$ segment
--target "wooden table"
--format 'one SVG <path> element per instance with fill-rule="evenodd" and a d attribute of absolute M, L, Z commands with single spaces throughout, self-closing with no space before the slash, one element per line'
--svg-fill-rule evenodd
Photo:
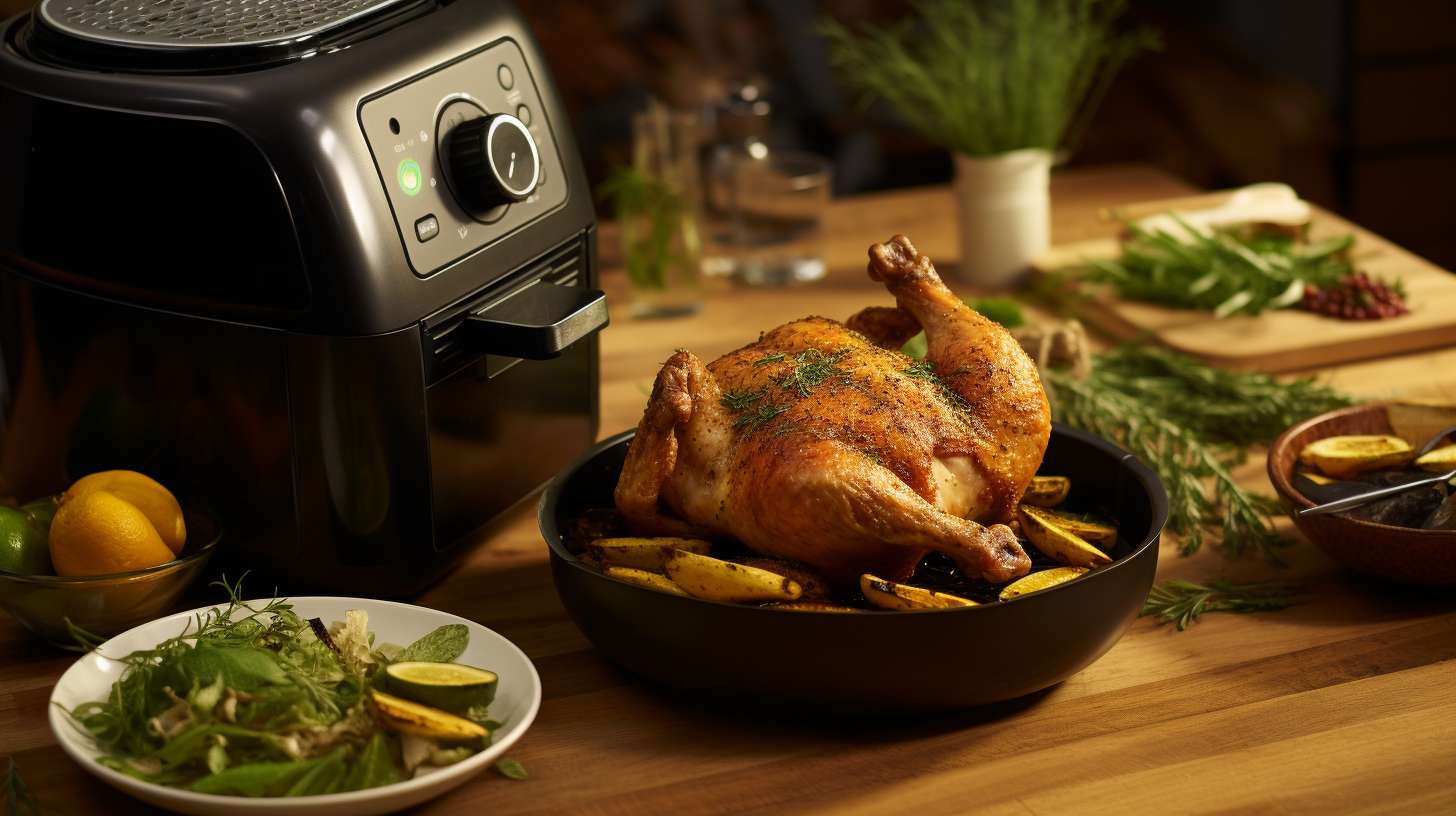
<path fill-rule="evenodd" d="M 534 727 L 512 752 L 532 774 L 522 783 L 487 774 L 423 809 L 430 813 L 962 813 L 1082 813 L 1456 811 L 1456 593 L 1377 585 L 1341 572 L 1306 542 L 1292 548 L 1288 576 L 1307 583 L 1311 600 L 1285 612 L 1248 616 L 1212 614 L 1185 633 L 1141 619 L 1105 657 L 1061 686 L 1017 704 L 926 719 L 862 722 L 758 716 L 752 709 L 724 709 L 650 687 L 601 660 L 565 615 L 554 592 L 532 511 L 524 506 L 497 524 L 471 559 L 418 602 L 479 621 L 514 640 L 537 662 L 546 699 Z M 748 291 L 715 286 L 700 316 L 676 321 L 633 322 L 619 306 L 603 339 L 603 436 L 634 425 L 657 367 L 673 348 L 686 345 L 708 359 L 753 339 L 759 329 L 813 313 L 841 319 L 865 304 L 891 302 L 863 273 L 866 245 L 904 231 L 950 271 L 956 254 L 952 199 L 942 188 L 866 196 L 835 203 L 829 222 L 831 276 L 802 290 Z M 145 808 L 98 782 L 61 754 L 45 722 L 50 686 L 74 658 L 32 641 L 15 622 L 0 616 L 0 757 L 13 754 L 32 789 L 57 813 L 143 813 Z M 1133 166 L 1064 173 L 1053 181 L 1054 239 L 1060 243 L 1111 233 L 1115 228 L 1097 217 L 1103 207 L 1188 193 L 1190 188 L 1154 170 Z M 1361 396 L 1456 397 L 1456 349 L 1325 371 L 1330 383 Z M 1183 559 L 1165 539 L 1159 577 L 1203 577 L 1220 570 L 1237 577 L 1263 577 L 1271 571 L 1255 561 L 1226 565 L 1210 552 Z M 1240 473 L 1248 484 L 1268 488 L 1258 453 Z M 622 275 L 609 271 L 606 284 L 617 305 L 625 303 Z"/>

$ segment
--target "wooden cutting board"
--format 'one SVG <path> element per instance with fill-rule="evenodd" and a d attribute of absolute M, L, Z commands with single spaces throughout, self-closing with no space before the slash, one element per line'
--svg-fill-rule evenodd
<path fill-rule="evenodd" d="M 1122 340 L 1149 336 L 1169 347 L 1221 367 L 1286 372 L 1456 345 L 1456 276 L 1378 236 L 1318 207 L 1313 208 L 1311 240 L 1354 232 L 1357 240 L 1352 252 L 1356 267 L 1376 278 L 1401 279 L 1405 285 L 1410 314 L 1387 320 L 1347 321 L 1314 315 L 1297 309 L 1273 310 L 1258 316 L 1215 318 L 1211 313 L 1119 300 L 1109 291 L 1099 291 L 1080 309 L 1079 318 Z M 1108 238 L 1055 246 L 1033 265 L 1039 274 L 1097 259 L 1114 259 L 1120 253 L 1118 240 Z M 1122 208 L 1107 217 L 1135 219 L 1173 209 L 1190 210 L 1219 206 L 1232 193 L 1222 192 L 1191 197 L 1153 201 Z"/>

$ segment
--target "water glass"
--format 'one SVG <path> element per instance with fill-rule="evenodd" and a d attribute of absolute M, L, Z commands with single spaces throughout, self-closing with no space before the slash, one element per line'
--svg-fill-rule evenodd
<path fill-rule="evenodd" d="M 632 313 L 639 317 L 666 317 L 695 313 L 701 306 L 701 271 L 702 241 L 699 229 L 701 190 L 699 183 L 698 154 L 701 138 L 697 114 L 654 108 L 633 117 L 633 160 L 629 195 L 619 197 L 618 217 L 621 223 L 622 247 L 632 294 Z"/>
<path fill-rule="evenodd" d="M 828 160 L 812 154 L 788 151 L 773 151 L 760 158 L 747 154 L 733 158 L 732 177 L 733 198 L 732 231 L 736 278 L 749 286 L 780 286 L 801 284 L 819 280 L 826 274 L 823 220 L 831 197 L 832 165 Z"/>

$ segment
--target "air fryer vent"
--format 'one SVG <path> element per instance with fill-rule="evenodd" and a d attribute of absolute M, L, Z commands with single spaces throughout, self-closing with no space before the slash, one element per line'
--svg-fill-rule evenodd
<path fill-rule="evenodd" d="M 207 47 L 267 45 L 313 37 L 405 0 L 43 0 L 39 14 L 48 25 L 75 37 L 108 44 L 170 49 Z"/>
<path fill-rule="evenodd" d="M 587 271 L 585 258 L 586 244 L 580 237 L 563 244 L 511 276 L 507 285 L 493 287 L 489 293 L 478 297 L 467 304 L 446 310 L 426 320 L 424 326 L 426 338 L 425 361 L 429 379 L 435 381 L 451 374 L 475 358 L 474 354 L 461 346 L 455 333 L 467 315 L 482 311 L 505 295 L 537 281 L 566 286 L 584 286 Z"/>

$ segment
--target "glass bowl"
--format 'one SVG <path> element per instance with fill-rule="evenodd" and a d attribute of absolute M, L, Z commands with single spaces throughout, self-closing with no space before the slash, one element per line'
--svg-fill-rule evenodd
<path fill-rule="evenodd" d="M 222 538 L 220 527 L 210 515 L 193 510 L 183 510 L 189 536 L 181 557 L 156 566 L 128 572 L 93 576 L 23 575 L 0 570 L 0 606 L 28 629 L 59 648 L 85 651 L 72 635 L 66 620 L 91 634 L 105 639 L 171 612 L 178 598 L 202 573 Z"/>

